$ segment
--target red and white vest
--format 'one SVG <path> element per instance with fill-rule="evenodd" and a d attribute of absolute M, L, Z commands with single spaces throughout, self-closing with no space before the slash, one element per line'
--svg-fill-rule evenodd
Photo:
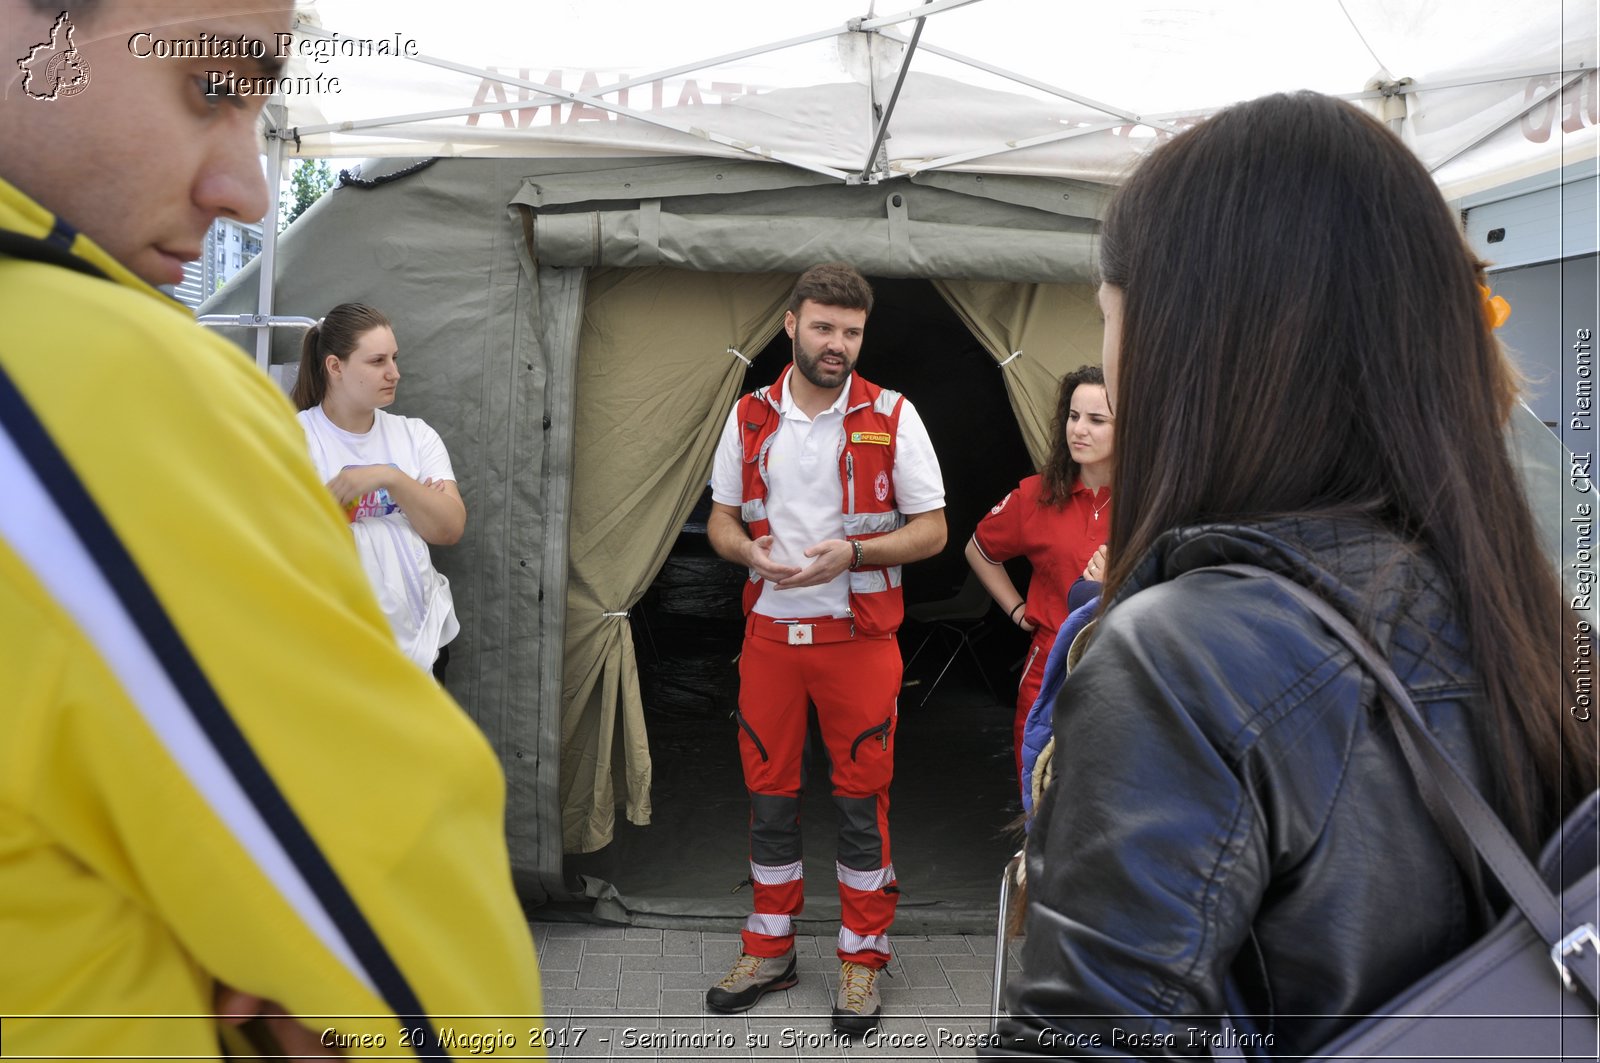
<path fill-rule="evenodd" d="M 843 443 L 838 456 L 843 521 L 846 539 L 865 541 L 894 531 L 906 522 L 895 506 L 893 466 L 903 396 L 852 374 L 843 425 Z M 767 454 L 783 418 L 779 407 L 789 366 L 773 384 L 743 396 L 737 407 L 742 447 L 742 518 L 753 539 L 771 533 L 766 504 L 768 492 Z M 871 637 L 895 633 L 904 615 L 900 566 L 864 566 L 846 573 L 849 583 L 849 607 L 860 632 Z M 751 612 L 762 591 L 762 578 L 752 569 L 742 595 L 745 613 Z"/>

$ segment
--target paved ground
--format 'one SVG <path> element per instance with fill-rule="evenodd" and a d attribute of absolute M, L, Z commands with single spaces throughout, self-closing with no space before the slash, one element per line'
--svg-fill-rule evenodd
<path fill-rule="evenodd" d="M 926 1060 L 972 1058 L 975 1039 L 988 1032 L 995 940 L 992 935 L 892 936 L 891 977 L 880 980 L 886 1018 L 877 1037 L 851 1042 L 833 1035 L 829 1016 L 838 970 L 833 938 L 798 937 L 800 983 L 792 989 L 770 994 L 748 1013 L 729 1017 L 705 1012 L 704 989 L 730 967 L 738 951 L 738 934 L 558 923 L 534 923 L 546 1004 L 554 1036 L 551 1057 L 567 1060 L 824 1059 Z M 1014 944 L 1010 969 L 1017 969 Z"/>

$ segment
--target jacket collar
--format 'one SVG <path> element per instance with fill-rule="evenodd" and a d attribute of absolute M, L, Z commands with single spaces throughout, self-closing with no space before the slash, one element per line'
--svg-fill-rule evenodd
<path fill-rule="evenodd" d="M 102 278 L 142 293 L 190 317 L 189 309 L 150 285 L 129 270 L 89 238 L 0 177 L 0 254 L 43 262 Z"/>
<path fill-rule="evenodd" d="M 1449 597 L 1449 591 L 1433 563 L 1417 544 L 1407 542 L 1374 521 L 1358 516 L 1278 516 L 1248 523 L 1210 523 L 1174 529 L 1160 536 L 1117 594 L 1117 603 L 1145 588 L 1179 578 L 1189 572 L 1230 563 L 1254 564 L 1296 581 L 1321 596 L 1381 645 L 1387 640 L 1389 619 L 1403 610 L 1402 602 L 1419 594 L 1442 601 Z"/>

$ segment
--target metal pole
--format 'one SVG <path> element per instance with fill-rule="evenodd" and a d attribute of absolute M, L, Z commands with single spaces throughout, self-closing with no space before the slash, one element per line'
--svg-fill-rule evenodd
<path fill-rule="evenodd" d="M 1177 129 L 1163 125 L 1152 117 L 1141 116 L 1128 109 L 1118 107 L 1038 80 L 1019 73 L 954 51 L 930 44 L 921 46 L 924 51 L 1027 86 L 1048 94 L 1060 97 L 1123 119 L 1131 124 L 1147 124 L 1157 128 L 1166 128 L 1175 133 Z M 893 39 L 900 39 L 892 34 L 885 34 Z"/>
<path fill-rule="evenodd" d="M 925 0 L 924 4 L 916 8 L 912 8 L 900 13 L 878 17 L 871 16 L 852 25 L 851 28 L 866 31 L 873 31 L 906 21 L 920 20 L 932 14 L 947 10 L 953 10 L 978 1 L 979 0 Z"/>
<path fill-rule="evenodd" d="M 210 327 L 270 328 L 289 327 L 306 329 L 316 324 L 318 319 L 302 316 L 283 316 L 269 318 L 263 315 L 245 314 L 236 315 L 224 314 L 207 314 L 195 318 L 197 324 Z"/>
<path fill-rule="evenodd" d="M 645 112 L 605 101 L 595 94 L 579 91 L 553 90 L 546 85 L 427 55 L 410 56 L 411 61 L 472 76 L 491 79 L 506 85 L 530 88 L 555 101 L 581 104 L 711 142 L 763 160 L 780 162 L 844 181 L 852 175 L 839 170 L 690 124 L 663 119 L 650 112 Z M 300 127 L 298 131 L 301 136 L 333 130 L 344 131 L 354 126 L 344 123 L 331 126 Z"/>
<path fill-rule="evenodd" d="M 1081 127 L 1018 141 L 1011 141 L 993 147 L 974 150 L 937 158 L 910 169 L 913 174 L 934 170 L 1000 154 L 1046 144 L 1059 142 L 1116 128 L 1126 123 L 1119 121 L 1112 121 L 1099 124 Z"/>
<path fill-rule="evenodd" d="M 1446 155 L 1429 166 L 1429 173 L 1435 173 L 1447 164 L 1519 120 L 1535 108 L 1547 102 L 1559 108 L 1561 95 L 1577 81 L 1586 75 L 1588 71 L 1579 71 L 1562 82 L 1547 95 L 1531 102 L 1506 119 L 1461 144 Z M 1424 84 L 1421 88 L 1425 89 L 1429 87 Z"/>
<path fill-rule="evenodd" d="M 272 137 L 267 155 L 267 179 L 271 194 L 271 207 L 263 222 L 263 244 L 260 260 L 257 314 L 261 317 L 271 317 L 274 304 L 274 273 L 278 217 L 281 199 L 281 178 L 285 140 L 275 133 Z M 258 368 L 266 372 L 270 363 L 271 331 L 268 327 L 257 330 L 255 351 Z M 274 126 L 281 126 L 287 119 L 279 104 L 279 113 L 274 115 Z"/>
<path fill-rule="evenodd" d="M 858 179 L 864 182 L 869 180 L 879 152 L 887 136 L 890 122 L 920 38 L 926 20 L 918 17 L 905 53 L 890 98 L 879 120 L 878 129 Z M 876 94 L 875 78 L 872 90 Z M 869 56 L 871 43 L 869 39 Z"/>

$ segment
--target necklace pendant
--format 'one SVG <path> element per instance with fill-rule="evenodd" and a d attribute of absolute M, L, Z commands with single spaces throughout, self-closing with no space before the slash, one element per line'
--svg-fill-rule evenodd
<path fill-rule="evenodd" d="M 1098 522 L 1099 516 L 1099 512 L 1097 509 L 1093 511 L 1093 519 Z"/>

